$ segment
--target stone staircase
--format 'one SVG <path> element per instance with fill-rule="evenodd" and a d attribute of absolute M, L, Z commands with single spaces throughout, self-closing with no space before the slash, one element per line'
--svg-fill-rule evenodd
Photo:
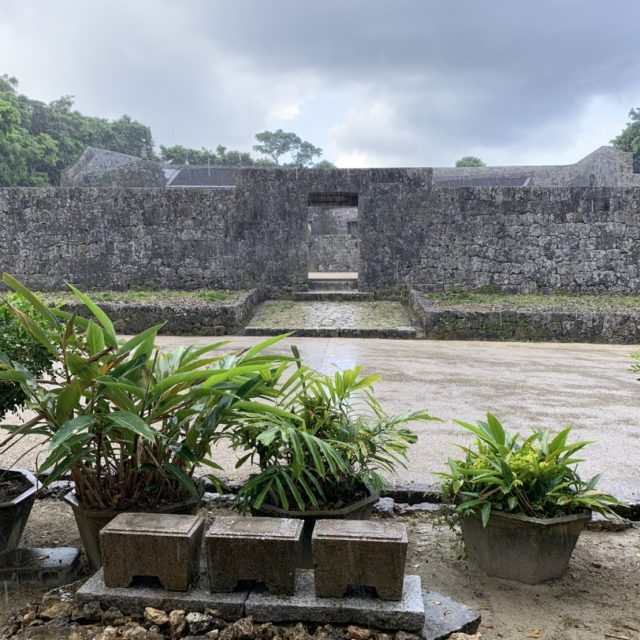
<path fill-rule="evenodd" d="M 293 292 L 293 300 L 298 301 L 373 301 L 373 294 L 370 292 L 361 292 L 357 290 L 358 283 L 357 278 L 349 275 L 345 275 L 340 277 L 309 278 L 307 291 Z"/>

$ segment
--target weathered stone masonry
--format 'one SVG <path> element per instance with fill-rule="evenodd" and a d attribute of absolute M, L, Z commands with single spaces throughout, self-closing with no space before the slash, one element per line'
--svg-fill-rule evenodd
<path fill-rule="evenodd" d="M 299 288 L 305 284 L 308 270 L 308 193 L 358 193 L 359 267 L 360 288 L 366 290 L 406 287 L 435 290 L 497 286 L 509 291 L 640 292 L 640 187 L 432 188 L 431 169 L 323 170 L 246 169 L 238 172 L 236 187 L 212 189 L 90 189 L 22 188 L 0 189 L 0 267 L 18 275 L 34 287 L 59 290 L 67 280 L 88 288 L 164 287 L 178 289 L 259 287 L 277 289 Z"/>

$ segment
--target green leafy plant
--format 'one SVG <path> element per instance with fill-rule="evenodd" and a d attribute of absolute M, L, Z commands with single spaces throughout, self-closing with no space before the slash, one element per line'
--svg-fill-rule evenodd
<path fill-rule="evenodd" d="M 111 320 L 90 298 L 71 286 L 75 296 L 87 306 L 95 319 L 87 319 L 45 306 L 32 292 L 10 275 L 4 273 L 4 281 L 24 303 L 32 306 L 28 314 L 10 300 L 7 304 L 12 313 L 55 362 L 52 374 L 42 381 L 23 363 L 13 360 L 0 362 L 0 381 L 18 383 L 36 416 L 22 424 L 2 425 L 9 433 L 0 447 L 9 447 L 28 435 L 37 435 L 49 440 L 49 454 L 39 471 L 49 471 L 48 484 L 68 472 L 74 477 L 76 495 L 89 508 L 102 509 L 153 508 L 157 505 L 182 500 L 203 490 L 193 474 L 201 464 L 215 470 L 220 468 L 210 457 L 217 429 L 229 420 L 237 420 L 247 406 L 253 412 L 260 398 L 273 396 L 268 386 L 272 369 L 277 369 L 287 358 L 264 355 L 263 351 L 282 337 L 271 338 L 246 351 L 214 354 L 226 342 L 162 352 L 154 343 L 161 325 L 156 325 L 124 342 L 117 339 Z M 211 479 L 219 483 L 212 471 Z"/>
<path fill-rule="evenodd" d="M 582 461 L 574 455 L 590 443 L 586 441 L 571 443 L 567 442 L 572 427 L 566 428 L 553 437 L 548 430 L 536 430 L 528 438 L 521 440 L 520 434 L 510 434 L 493 414 L 489 413 L 486 421 L 480 421 L 475 425 L 459 421 L 455 422 L 477 436 L 474 448 L 461 447 L 466 455 L 464 460 L 448 459 L 449 472 L 440 474 L 445 480 L 443 490 L 446 497 L 456 505 L 456 514 L 459 518 L 479 511 L 485 527 L 493 510 L 539 518 L 549 518 L 567 515 L 588 509 L 607 514 L 612 513 L 611 505 L 620 504 L 614 497 L 596 488 L 600 475 L 583 482 L 577 472 L 577 465 Z"/>
<path fill-rule="evenodd" d="M 0 364 L 10 364 L 12 360 L 18 362 L 38 376 L 51 372 L 53 357 L 51 353 L 22 325 L 9 306 L 9 303 L 22 312 L 27 313 L 31 310 L 31 305 L 13 294 L 9 294 L 4 302 L 0 303 Z M 23 407 L 27 397 L 17 382 L 0 381 L 0 422 L 4 419 L 5 415 Z"/>
<path fill-rule="evenodd" d="M 249 479 L 238 494 L 241 508 L 259 509 L 265 503 L 284 508 L 296 507 L 300 510 L 340 507 L 364 495 L 368 488 L 378 491 L 386 484 L 382 473 L 393 473 L 396 467 L 405 465 L 409 446 L 417 440 L 417 436 L 404 425 L 411 421 L 436 419 L 422 411 L 387 417 L 374 395 L 374 384 L 379 378 L 375 375 L 363 376 L 361 367 L 336 372 L 333 376 L 320 373 L 302 364 L 298 351 L 293 348 L 297 366 L 291 375 L 285 365 L 272 372 L 269 387 L 275 391 L 272 406 L 262 406 L 253 413 L 245 412 L 227 434 L 234 448 L 243 452 L 237 466 L 250 462 L 259 466 L 260 471 Z"/>

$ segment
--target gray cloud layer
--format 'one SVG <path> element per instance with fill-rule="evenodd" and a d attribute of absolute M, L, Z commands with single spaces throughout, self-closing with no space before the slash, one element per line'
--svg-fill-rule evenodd
<path fill-rule="evenodd" d="M 80 110 L 115 117 L 126 112 L 151 125 L 159 143 L 215 146 L 218 142 L 249 149 L 255 131 L 283 126 L 325 147 L 327 157 L 348 164 L 450 164 L 458 157 L 472 152 L 493 163 L 573 161 L 616 134 L 624 125 L 629 107 L 640 106 L 640 57 L 637 42 L 640 6 L 637 0 L 440 0 L 325 0 L 315 3 L 290 0 L 207 2 L 61 0 L 55 3 L 32 0 L 8 0 L 0 18 L 0 71 L 19 76 L 27 94 L 50 100 L 64 93 L 75 94 Z"/>

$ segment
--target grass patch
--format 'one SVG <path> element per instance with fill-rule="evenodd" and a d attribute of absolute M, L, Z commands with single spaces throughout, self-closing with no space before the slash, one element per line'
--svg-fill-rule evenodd
<path fill-rule="evenodd" d="M 130 290 L 126 291 L 92 291 L 87 294 L 97 302 L 116 302 L 120 303 L 133 302 L 163 303 L 184 301 L 189 302 L 203 301 L 207 303 L 216 303 L 225 301 L 235 298 L 239 292 L 235 291 L 219 290 L 181 291 L 177 290 Z M 45 292 L 40 294 L 45 301 L 50 304 L 61 304 L 78 301 L 71 292 Z"/>
<path fill-rule="evenodd" d="M 431 292 L 423 294 L 429 299 L 447 305 L 463 307 L 490 307 L 494 308 L 532 310 L 539 309 L 578 309 L 590 311 L 617 310 L 640 311 L 640 296 L 591 295 L 573 294 L 520 294 L 473 292 L 451 292 L 441 293 Z"/>

